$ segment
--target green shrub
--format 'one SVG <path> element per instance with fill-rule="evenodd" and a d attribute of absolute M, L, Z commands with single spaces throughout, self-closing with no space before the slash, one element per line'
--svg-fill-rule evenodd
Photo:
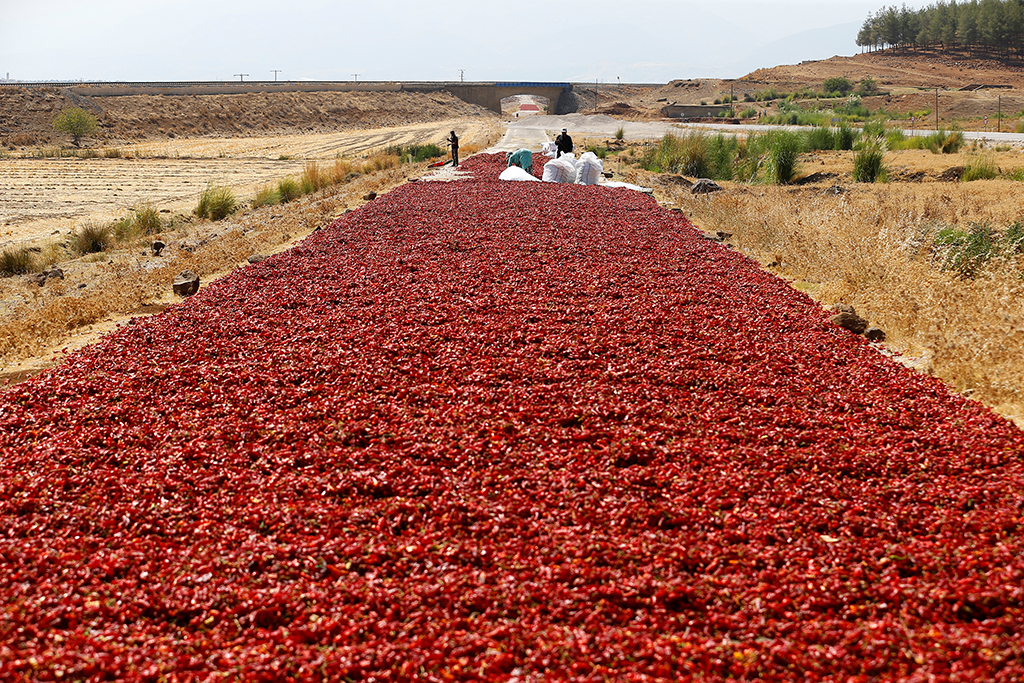
<path fill-rule="evenodd" d="M 269 186 L 259 189 L 252 201 L 252 208 L 258 208 L 264 206 L 275 205 L 281 203 L 281 197 L 278 189 Z"/>
<path fill-rule="evenodd" d="M 885 169 L 883 163 L 883 151 L 877 143 L 866 145 L 855 153 L 854 160 L 853 178 L 855 182 L 861 182 L 872 183 L 885 178 Z"/>
<path fill-rule="evenodd" d="M 446 151 L 437 145 L 432 143 L 421 145 L 392 146 L 385 149 L 385 154 L 396 156 L 403 161 L 408 157 L 412 157 L 413 162 L 420 162 L 441 157 L 446 156 Z"/>
<path fill-rule="evenodd" d="M 1008 226 L 1003 235 L 1002 241 L 1007 251 L 1012 254 L 1019 254 L 1024 253 L 1024 221 L 1018 221 Z"/>
<path fill-rule="evenodd" d="M 999 169 L 993 156 L 987 153 L 971 154 L 966 163 L 964 172 L 961 179 L 964 181 L 970 181 L 986 179 L 995 179 L 999 174 Z"/>
<path fill-rule="evenodd" d="M 708 163 L 710 167 L 709 177 L 718 180 L 732 180 L 734 175 L 734 167 L 739 149 L 739 143 L 736 136 L 730 136 L 720 133 L 709 140 L 708 157 Z"/>
<path fill-rule="evenodd" d="M 886 136 L 886 130 L 884 124 L 880 121 L 867 121 L 861 129 L 861 138 L 872 138 L 881 139 Z"/>
<path fill-rule="evenodd" d="M 7 277 L 34 272 L 37 268 L 37 262 L 36 255 L 29 247 L 21 247 L 19 248 L 10 248 L 4 249 L 0 255 L 0 276 Z"/>
<path fill-rule="evenodd" d="M 752 118 L 756 117 L 757 113 L 757 109 L 751 107 L 744 110 L 740 113 L 740 118 Z"/>
<path fill-rule="evenodd" d="M 871 76 L 862 78 L 857 87 L 857 94 L 864 96 L 872 95 L 878 91 L 877 82 Z"/>
<path fill-rule="evenodd" d="M 163 228 L 163 222 L 157 209 L 147 205 L 134 210 L 131 214 L 113 222 L 110 227 L 113 231 L 115 240 L 119 241 L 132 239 L 140 235 L 151 235 L 159 233 Z"/>
<path fill-rule="evenodd" d="M 280 203 L 287 203 L 295 200 L 302 196 L 302 192 L 298 182 L 295 178 L 289 177 L 281 179 L 278 183 L 277 192 Z"/>
<path fill-rule="evenodd" d="M 825 127 L 815 127 L 805 132 L 805 147 L 806 151 L 824 150 L 832 150 L 835 145 L 835 137 L 833 129 Z"/>
<path fill-rule="evenodd" d="M 941 264 L 943 270 L 954 271 L 964 278 L 973 279 L 990 260 L 998 255 L 998 242 L 993 228 L 985 223 L 972 224 L 966 232 L 950 228 L 943 229 L 936 237 L 935 242 L 943 256 Z"/>
<path fill-rule="evenodd" d="M 965 143 L 963 132 L 958 130 L 950 131 L 946 131 L 941 128 L 936 132 L 924 137 L 923 144 L 923 148 L 929 149 L 934 153 L 949 154 L 959 152 Z"/>
<path fill-rule="evenodd" d="M 834 144 L 833 149 L 837 151 L 848 151 L 853 149 L 858 137 L 857 131 L 844 122 L 836 129 L 834 136 Z"/>
<path fill-rule="evenodd" d="M 615 140 L 623 140 L 625 132 L 623 126 L 619 126 L 614 135 Z"/>
<path fill-rule="evenodd" d="M 734 172 L 734 164 L 738 154 L 739 143 L 736 137 L 723 134 L 712 136 L 702 131 L 691 131 L 682 136 L 670 134 L 665 135 L 658 145 L 647 150 L 640 159 L 640 164 L 643 168 L 656 172 L 670 172 L 699 178 L 703 177 L 724 180 L 732 179 Z"/>
<path fill-rule="evenodd" d="M 215 221 L 221 220 L 231 214 L 236 208 L 236 199 L 230 187 L 209 185 L 201 195 L 197 206 L 194 212 L 199 218 L 208 219 Z"/>
<path fill-rule="evenodd" d="M 83 137 L 93 134 L 98 130 L 98 123 L 95 117 L 87 111 L 79 107 L 70 107 L 60 111 L 52 121 L 52 125 L 55 130 L 71 135 L 73 144 L 77 147 Z"/>
<path fill-rule="evenodd" d="M 847 78 L 839 76 L 841 77 L 833 77 L 825 80 L 823 84 L 823 90 L 827 93 L 837 93 L 841 95 L 845 95 L 853 90 L 853 85 Z"/>
<path fill-rule="evenodd" d="M 748 149 L 760 158 L 758 165 L 763 171 L 763 181 L 775 184 L 788 184 L 796 174 L 798 154 L 802 151 L 802 139 L 798 133 L 780 130 L 763 133 L 748 138 Z"/>
<path fill-rule="evenodd" d="M 133 219 L 134 225 L 139 234 L 148 235 L 158 234 L 163 229 L 163 222 L 157 209 L 147 205 L 135 210 Z"/>
<path fill-rule="evenodd" d="M 72 252 L 78 256 L 101 252 L 113 245 L 115 239 L 110 225 L 87 224 L 82 226 L 72 235 L 69 246 Z"/>

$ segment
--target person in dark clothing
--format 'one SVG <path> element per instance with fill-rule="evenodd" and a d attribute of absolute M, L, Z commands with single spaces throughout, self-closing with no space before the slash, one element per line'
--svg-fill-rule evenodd
<path fill-rule="evenodd" d="M 567 129 L 563 128 L 560 135 L 556 137 L 555 142 L 557 149 L 556 158 L 561 156 L 564 153 L 573 153 L 573 143 L 572 138 L 567 134 Z"/>
<path fill-rule="evenodd" d="M 452 130 L 448 139 L 447 140 L 451 147 L 452 158 L 454 167 L 458 167 L 459 163 L 458 153 L 459 147 L 459 140 L 454 130 Z"/>

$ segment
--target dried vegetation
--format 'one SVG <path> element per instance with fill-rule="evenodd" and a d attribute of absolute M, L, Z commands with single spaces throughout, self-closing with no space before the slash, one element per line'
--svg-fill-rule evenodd
<path fill-rule="evenodd" d="M 1020 184 L 1005 179 L 970 183 L 935 183 L 855 185 L 838 194 L 824 186 L 731 188 L 725 193 L 695 196 L 681 190 L 666 190 L 666 199 L 683 209 L 704 231 L 732 233 L 731 243 L 827 306 L 840 301 L 854 305 L 857 310 L 886 331 L 890 347 L 920 360 L 920 364 L 961 392 L 987 404 L 1024 426 L 1024 260 L 1014 236 L 1021 217 Z M 959 268 L 951 257 L 972 258 L 970 236 L 976 233 L 989 236 L 978 268 Z"/>

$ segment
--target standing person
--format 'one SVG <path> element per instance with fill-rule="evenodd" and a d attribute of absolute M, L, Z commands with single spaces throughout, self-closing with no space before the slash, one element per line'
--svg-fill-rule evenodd
<path fill-rule="evenodd" d="M 452 130 L 447 140 L 451 147 L 451 151 L 453 163 L 453 167 L 458 167 L 459 163 L 458 155 L 459 145 L 459 140 L 454 130 Z"/>
<path fill-rule="evenodd" d="M 572 139 L 568 134 L 566 128 L 563 128 L 560 135 L 556 137 L 555 141 L 557 149 L 556 158 L 561 156 L 564 153 L 573 153 L 573 143 Z"/>

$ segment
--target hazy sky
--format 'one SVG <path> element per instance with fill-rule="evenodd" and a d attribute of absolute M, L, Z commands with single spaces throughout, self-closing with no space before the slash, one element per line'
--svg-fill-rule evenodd
<path fill-rule="evenodd" d="M 713 2 L 685 2 L 677 0 L 519 0 L 491 2 L 484 0 L 291 0 L 0 0 L 0 78 L 19 80 L 240 80 L 269 80 L 278 79 L 373 80 L 458 80 L 464 71 L 464 80 L 647 82 L 660 83 L 679 78 L 742 76 L 755 68 L 856 53 L 855 35 L 866 16 L 895 0 L 717 0 Z M 914 9 L 931 3 L 915 0 L 905 3 Z"/>

